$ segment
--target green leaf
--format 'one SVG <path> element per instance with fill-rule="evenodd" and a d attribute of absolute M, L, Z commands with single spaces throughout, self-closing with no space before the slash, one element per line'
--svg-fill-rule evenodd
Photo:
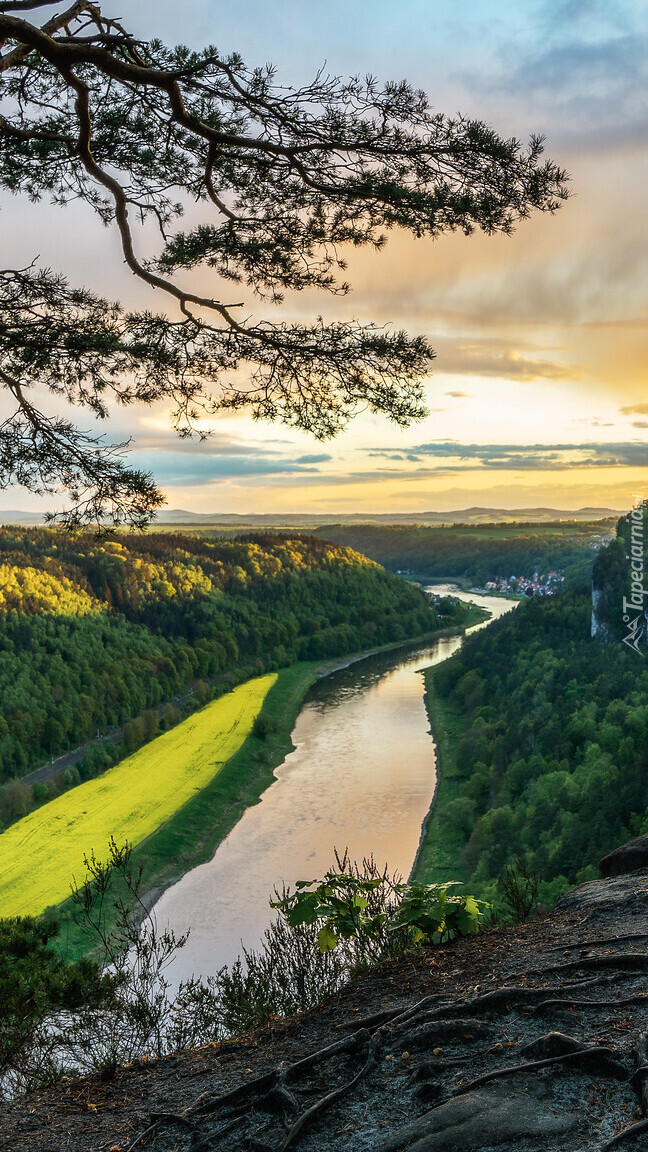
<path fill-rule="evenodd" d="M 328 924 L 324 924 L 317 933 L 317 943 L 320 953 L 323 954 L 336 948 L 338 941 L 338 937 L 335 932 Z"/>
<path fill-rule="evenodd" d="M 473 896 L 466 896 L 464 905 L 467 912 L 476 919 L 483 914 L 482 913 L 479 907 L 479 903 Z"/>
<path fill-rule="evenodd" d="M 294 905 L 290 908 L 284 910 L 284 914 L 289 924 L 294 927 L 303 924 L 312 924 L 322 915 L 316 893 L 305 893 L 296 897 Z"/>

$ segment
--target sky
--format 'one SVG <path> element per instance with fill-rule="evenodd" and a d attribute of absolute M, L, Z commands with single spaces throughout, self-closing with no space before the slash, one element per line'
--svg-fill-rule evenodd
<path fill-rule="evenodd" d="M 254 424 L 245 414 L 218 419 L 205 442 L 176 441 L 165 409 L 132 408 L 118 414 L 109 433 L 132 438 L 132 463 L 153 473 L 172 507 L 200 512 L 351 513 L 446 511 L 477 505 L 500 508 L 603 506 L 622 510 L 648 492 L 648 232 L 644 215 L 648 177 L 648 5 L 642 0 L 456 0 L 272 0 L 241 0 L 238 7 L 211 0 L 105 0 L 103 9 L 117 12 L 136 34 L 199 46 L 213 42 L 223 54 L 237 50 L 249 64 L 275 63 L 280 81 L 295 84 L 310 80 L 321 65 L 338 75 L 373 73 L 380 81 L 407 79 L 427 92 L 436 111 L 482 118 L 505 136 L 545 135 L 547 155 L 570 171 L 572 196 L 557 214 L 524 221 L 512 237 L 447 236 L 433 242 L 394 233 L 382 253 L 354 252 L 348 274 L 354 291 L 342 300 L 309 293 L 287 305 L 294 315 L 358 318 L 426 335 L 437 353 L 426 387 L 429 416 L 403 431 L 382 417 L 362 414 L 335 440 L 322 443 L 277 424 Z M 34 256 L 108 296 L 151 306 L 124 273 L 116 237 L 89 217 L 13 200 L 2 203 L 3 262 L 24 264 Z M 36 508 L 35 499 L 17 489 L 3 495 L 3 507 Z"/>

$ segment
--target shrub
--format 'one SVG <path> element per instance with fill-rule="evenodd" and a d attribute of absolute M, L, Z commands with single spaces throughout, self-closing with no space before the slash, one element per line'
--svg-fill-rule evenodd
<path fill-rule="evenodd" d="M 426 944 L 440 944 L 453 940 L 457 935 L 464 936 L 477 931 L 485 902 L 466 895 L 454 896 L 447 894 L 453 882 L 442 885 L 409 884 L 400 886 L 401 900 L 398 908 L 388 927 L 392 930 L 411 928 L 414 933 L 412 941 L 415 944 L 423 940 Z"/>
<path fill-rule="evenodd" d="M 276 731 L 277 726 L 275 720 L 266 714 L 260 713 L 256 718 L 253 724 L 252 731 L 253 736 L 260 740 L 265 740 Z"/>
<path fill-rule="evenodd" d="M 59 930 L 58 923 L 51 917 L 18 917 L 0 921 L 0 1097 L 6 1098 L 51 1078 L 57 1068 L 63 1068 L 62 1049 L 54 1019 L 68 1016 L 82 1006 L 105 1009 L 115 996 L 116 980 L 113 975 L 101 973 L 99 965 L 89 960 L 71 961 L 63 959 L 54 946 Z"/>
<path fill-rule="evenodd" d="M 498 883 L 504 902 L 515 923 L 523 921 L 527 919 L 537 904 L 541 879 L 539 873 L 522 858 L 518 857 L 515 862 L 506 867 L 499 878 Z"/>
<path fill-rule="evenodd" d="M 391 937 L 398 938 L 400 948 L 423 941 L 428 944 L 448 942 L 458 935 L 465 935 L 477 930 L 484 903 L 471 896 L 452 896 L 447 893 L 454 882 L 438 885 L 404 884 L 391 881 L 386 872 L 380 875 L 372 860 L 363 862 L 363 871 L 350 864 L 345 854 L 338 872 L 327 872 L 323 881 L 298 881 L 295 892 L 272 905 L 281 911 L 291 926 L 319 924 L 317 943 L 322 953 L 335 949 L 343 941 L 354 940 L 356 948 L 381 958 L 386 952 L 385 941 Z"/>

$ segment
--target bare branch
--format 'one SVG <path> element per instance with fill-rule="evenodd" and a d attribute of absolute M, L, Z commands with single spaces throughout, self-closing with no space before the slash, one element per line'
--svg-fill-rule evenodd
<path fill-rule="evenodd" d="M 87 0 L 77 0 L 67 10 L 44 24 L 40 30 L 42 34 L 48 37 L 52 35 L 69 24 L 88 7 Z M 24 44 L 5 56 L 0 56 L 0 73 L 5 71 L 23 61 L 29 54 L 30 48 Z M 23 5 L 15 4 L 9 6 L 0 4 L 0 13 L 15 10 L 20 7 L 40 7 L 45 5 L 27 3 Z M 12 36 L 3 34 L 2 21 L 2 16 L 0 16 L 0 44 L 4 44 Z M 45 0 L 48 6 L 59 0 Z M 29 27 L 23 20 L 15 23 Z"/>

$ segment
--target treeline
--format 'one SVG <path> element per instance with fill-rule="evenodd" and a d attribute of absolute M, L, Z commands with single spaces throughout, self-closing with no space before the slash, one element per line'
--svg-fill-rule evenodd
<path fill-rule="evenodd" d="M 574 533 L 536 531 L 531 524 L 526 532 L 520 533 L 519 527 L 504 526 L 494 535 L 492 525 L 476 526 L 464 533 L 458 528 L 416 526 L 390 527 L 343 525 L 328 526 L 317 530 L 317 535 L 341 545 L 354 548 L 393 571 L 408 570 L 415 574 L 431 577 L 467 577 L 470 581 L 480 585 L 497 577 L 530 576 L 537 570 L 541 575 L 553 570 L 564 572 L 570 585 L 589 577 L 594 556 L 588 542 L 594 533 L 602 531 L 598 525 L 574 525 Z"/>
<path fill-rule="evenodd" d="M 561 886 L 595 876 L 594 862 L 626 838 L 648 831 L 648 667 L 644 659 L 615 638 L 608 641 L 590 637 L 591 595 L 588 587 L 548 599 L 524 601 L 515 611 L 465 641 L 460 653 L 434 671 L 434 688 L 448 709 L 460 717 L 462 734 L 456 750 L 456 767 L 461 783 L 458 797 L 448 802 L 446 817 L 464 840 L 463 865 L 482 889 L 500 875 L 505 866 L 521 856 L 537 867 L 542 877 Z M 609 547 L 613 557 L 618 549 L 616 542 Z"/>
<path fill-rule="evenodd" d="M 20 777 L 36 765 L 106 731 L 126 725 L 121 748 L 97 746 L 79 770 L 91 774 L 178 718 L 171 706 L 160 717 L 161 703 L 192 689 L 202 702 L 240 679 L 301 660 L 320 659 L 416 636 L 457 619 L 463 610 L 447 606 L 446 615 L 430 607 L 423 593 L 352 551 L 310 537 L 255 535 L 228 542 L 165 533 L 98 539 L 90 534 L 70 535 L 52 530 L 0 528 L 0 781 Z M 16 781 L 12 803 L 22 805 L 25 797 Z"/>

